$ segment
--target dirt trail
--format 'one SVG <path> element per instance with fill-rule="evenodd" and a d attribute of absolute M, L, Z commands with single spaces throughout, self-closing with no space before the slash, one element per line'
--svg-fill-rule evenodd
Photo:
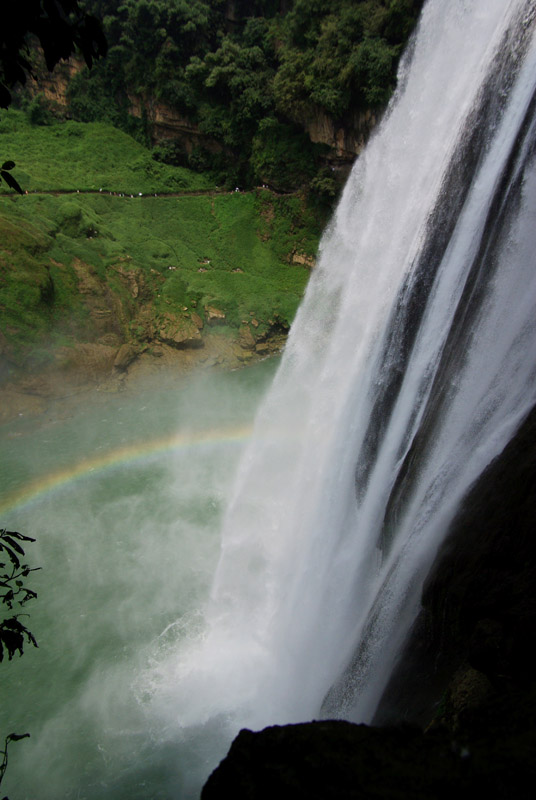
<path fill-rule="evenodd" d="M 267 192 L 275 197 L 296 195 L 299 192 L 290 192 L 284 193 L 276 191 L 267 186 L 261 186 L 248 190 L 243 190 L 239 189 L 231 190 L 218 189 L 204 190 L 196 190 L 177 192 L 160 191 L 155 193 L 136 193 L 112 191 L 108 189 L 88 189 L 80 190 L 76 189 L 46 190 L 25 190 L 24 195 L 48 195 L 53 196 L 76 195 L 96 195 L 111 196 L 123 199 L 140 199 L 181 198 L 201 196 L 213 197 L 234 194 L 240 194 L 244 195 L 255 194 L 261 191 Z M 12 191 L 0 191 L 0 197 L 11 197 L 15 196 Z"/>

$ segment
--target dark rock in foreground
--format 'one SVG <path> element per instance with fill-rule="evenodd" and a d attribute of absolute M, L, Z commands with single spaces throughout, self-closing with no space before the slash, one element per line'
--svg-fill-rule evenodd
<path fill-rule="evenodd" d="M 517 731 L 511 731 L 505 738 L 493 739 L 493 733 L 467 746 L 445 729 L 424 733 L 417 727 L 380 728 L 337 721 L 323 721 L 268 728 L 256 734 L 244 729 L 234 741 L 228 755 L 207 781 L 201 796 L 202 800 L 214 800 L 229 797 L 239 800 L 266 800 L 274 798 L 293 798 L 297 800 L 361 800 L 365 798 L 396 798 L 407 800 L 428 800 L 432 798 L 473 797 L 528 799 L 533 797 L 535 770 L 533 766 L 536 742 L 532 738 L 529 748 Z"/>

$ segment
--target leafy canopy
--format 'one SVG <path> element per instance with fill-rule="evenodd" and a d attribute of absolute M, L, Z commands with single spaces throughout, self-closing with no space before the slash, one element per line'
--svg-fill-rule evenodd
<path fill-rule="evenodd" d="M 306 122 L 320 111 L 346 124 L 357 110 L 385 105 L 395 84 L 398 58 L 418 15 L 423 0 L 236 0 L 232 3 L 221 0 L 86 0 L 86 8 L 101 19 L 109 44 L 109 56 L 92 70 L 79 72 L 69 86 L 71 113 L 79 121 L 107 120 L 146 141 L 151 138 L 150 125 L 137 120 L 138 130 L 134 130 L 130 108 L 133 93 L 143 103 L 161 102 L 198 127 L 201 136 L 194 150 L 171 143 L 159 146 L 158 158 L 212 173 L 218 184 L 244 187 L 266 182 L 278 190 L 296 189 L 315 176 L 325 183 L 323 153 L 308 145 L 309 166 L 304 171 L 301 157 L 287 159 L 274 137 L 282 134 L 294 153 L 302 147 Z M 284 182 L 278 177 L 286 172 Z"/>

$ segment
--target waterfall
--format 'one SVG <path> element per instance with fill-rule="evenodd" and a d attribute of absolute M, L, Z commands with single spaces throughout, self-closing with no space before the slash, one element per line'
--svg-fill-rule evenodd
<path fill-rule="evenodd" d="M 223 527 L 221 553 L 203 629 L 154 672 L 163 713 L 183 726 L 203 725 L 215 720 L 232 730 L 332 716 L 369 722 L 418 608 L 423 581 L 455 511 L 470 486 L 507 443 L 536 400 L 536 269 L 536 173 L 534 169 L 536 63 L 535 0 L 429 0 L 400 68 L 397 92 L 363 155 L 357 161 L 320 248 L 319 261 L 290 334 L 281 366 L 256 421 L 254 437 L 242 460 Z"/>

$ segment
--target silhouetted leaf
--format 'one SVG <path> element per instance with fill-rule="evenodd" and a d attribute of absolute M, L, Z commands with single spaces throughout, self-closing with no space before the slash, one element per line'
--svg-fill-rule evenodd
<path fill-rule="evenodd" d="M 17 650 L 22 657 L 23 651 L 24 640 L 22 635 L 19 631 L 5 630 L 0 628 L 0 639 L 7 650 L 8 654 L 8 659 L 11 661 Z"/>
<path fill-rule="evenodd" d="M 5 536 L 9 536 L 17 539 L 21 541 L 26 541 L 35 542 L 36 540 L 35 538 L 25 535 L 15 531 L 4 530 L 2 533 Z"/>
<path fill-rule="evenodd" d="M 10 170 L 14 168 L 15 166 L 15 162 L 9 160 L 5 162 L 4 162 L 1 168 L 3 170 Z"/>
<path fill-rule="evenodd" d="M 12 733 L 8 735 L 7 740 L 10 741 L 19 741 L 25 738 L 30 738 L 30 734 L 28 733 L 22 734 L 18 734 Z"/>
<path fill-rule="evenodd" d="M 20 545 L 16 542 L 12 535 L 4 535 L 4 538 L 19 554 L 24 555 L 24 551 Z"/>
<path fill-rule="evenodd" d="M 24 193 L 18 183 L 9 172 L 5 171 L 1 171 L 0 174 L 1 176 L 9 186 L 23 196 Z"/>
<path fill-rule="evenodd" d="M 27 601 L 31 599 L 35 599 L 37 597 L 37 593 L 32 590 L 28 589 L 24 589 L 25 595 L 24 599 L 20 601 L 21 605 L 24 605 Z"/>
<path fill-rule="evenodd" d="M 13 551 L 9 548 L 4 546 L 4 548 L 3 548 L 6 552 L 14 566 L 18 569 L 20 566 L 20 562 L 18 558 Z"/>

